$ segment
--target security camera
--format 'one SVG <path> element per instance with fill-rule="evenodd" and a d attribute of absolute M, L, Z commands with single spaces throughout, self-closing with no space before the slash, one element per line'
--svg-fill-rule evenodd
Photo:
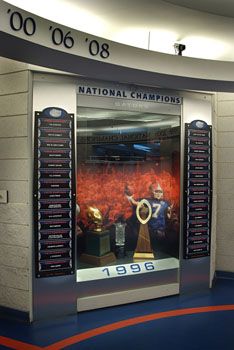
<path fill-rule="evenodd" d="M 174 45 L 175 53 L 178 55 L 182 55 L 182 50 L 183 52 L 186 48 L 187 47 L 183 44 L 175 43 Z"/>

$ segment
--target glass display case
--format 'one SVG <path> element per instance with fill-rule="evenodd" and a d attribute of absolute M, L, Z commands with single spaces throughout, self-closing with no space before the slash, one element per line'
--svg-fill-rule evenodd
<path fill-rule="evenodd" d="M 171 91 L 150 87 L 59 77 L 37 74 L 33 86 L 33 122 L 32 127 L 34 179 L 33 183 L 32 224 L 34 230 L 32 271 L 33 275 L 33 313 L 35 319 L 42 319 L 51 315 L 66 315 L 87 310 L 173 295 L 208 287 L 210 276 L 210 259 L 212 192 L 212 117 L 211 99 L 208 95 Z"/>
<path fill-rule="evenodd" d="M 118 99 L 89 96 L 78 96 L 77 119 L 77 179 L 76 183 L 77 197 L 77 236 L 78 264 L 77 279 L 79 286 L 79 299 L 100 295 L 178 282 L 180 221 L 180 105 L 174 105 L 158 104 L 150 102 L 135 102 L 121 103 Z M 155 275 L 160 271 L 165 273 L 160 277 Z"/>

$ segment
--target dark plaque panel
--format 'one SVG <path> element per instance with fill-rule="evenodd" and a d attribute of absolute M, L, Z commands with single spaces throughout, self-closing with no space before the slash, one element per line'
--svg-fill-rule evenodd
<path fill-rule="evenodd" d="M 74 133 L 74 115 L 68 113 L 63 109 L 56 107 L 51 107 L 35 113 L 34 174 L 34 211 L 35 233 L 35 242 L 36 278 L 56 276 L 75 273 L 75 233 L 76 203 L 75 176 Z"/>
<path fill-rule="evenodd" d="M 188 124 L 185 124 L 185 165 L 184 176 L 185 180 L 184 185 L 184 258 L 187 259 L 203 257 L 211 254 L 210 253 L 211 214 L 212 198 L 212 127 L 201 120 L 196 120 Z"/>

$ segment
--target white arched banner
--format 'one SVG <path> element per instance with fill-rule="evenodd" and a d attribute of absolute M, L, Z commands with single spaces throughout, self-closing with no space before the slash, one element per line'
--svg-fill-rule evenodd
<path fill-rule="evenodd" d="M 15 60 L 72 73 L 84 75 L 88 77 L 132 83 L 148 84 L 157 86 L 184 89 L 216 91 L 234 91 L 234 63 L 230 62 L 197 59 L 180 56 L 164 54 L 128 46 L 78 31 L 44 19 L 16 7 L 4 1 L 0 0 L 0 27 L 1 55 Z"/>

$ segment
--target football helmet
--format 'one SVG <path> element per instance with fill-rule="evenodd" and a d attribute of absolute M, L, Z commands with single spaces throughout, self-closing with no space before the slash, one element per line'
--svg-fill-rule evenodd
<path fill-rule="evenodd" d="M 154 183 L 152 184 L 151 184 L 149 188 L 152 194 L 153 198 L 159 200 L 163 198 L 163 191 L 159 183 Z"/>

